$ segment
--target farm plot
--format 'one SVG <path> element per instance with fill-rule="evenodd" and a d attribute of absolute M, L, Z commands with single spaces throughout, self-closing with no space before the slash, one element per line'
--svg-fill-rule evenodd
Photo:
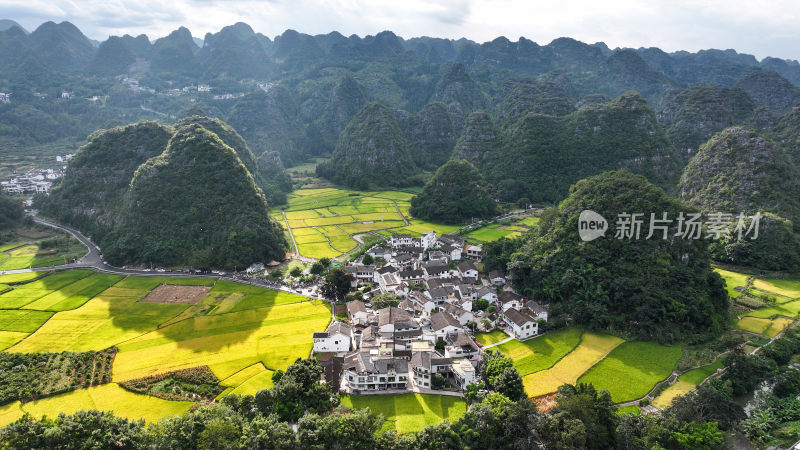
<path fill-rule="evenodd" d="M 360 233 L 373 232 L 389 233 L 385 230 L 401 233 L 410 233 L 416 236 L 432 230 L 442 233 L 447 233 L 457 230 L 459 226 L 433 224 L 417 220 L 411 220 L 406 225 L 407 213 L 413 194 L 398 191 L 370 192 L 353 191 L 333 188 L 297 190 L 290 195 L 284 213 L 301 255 L 312 258 L 335 257 L 352 250 L 358 246 L 358 242 L 352 239 L 351 235 Z M 315 232 L 303 231 L 314 227 Z"/>
<path fill-rule="evenodd" d="M 90 299 L 111 286 L 123 278 L 123 276 L 107 274 L 93 274 L 61 288 L 23 307 L 26 309 L 45 311 L 63 311 L 78 308 Z"/>
<path fill-rule="evenodd" d="M 691 391 L 704 380 L 722 367 L 722 358 L 713 363 L 691 370 L 679 376 L 676 382 L 672 385 L 668 387 L 663 391 L 653 400 L 652 404 L 659 408 L 663 408 L 667 407 L 679 396 L 687 394 Z"/>
<path fill-rule="evenodd" d="M 659 382 L 665 379 L 670 375 L 681 356 L 683 348 L 679 345 L 663 346 L 653 342 L 629 341 L 618 346 L 604 359 L 578 379 L 579 383 L 591 383 L 599 390 L 608 390 L 613 401 L 618 403 L 633 400 L 643 397 Z"/>
<path fill-rule="evenodd" d="M 742 293 L 734 289 L 737 287 L 742 287 L 746 286 L 747 282 L 748 275 L 746 274 L 734 272 L 718 268 L 713 269 L 722 276 L 726 283 L 726 288 L 731 298 L 736 298 Z"/>
<path fill-rule="evenodd" d="M 193 317 L 147 333 L 118 345 L 120 351 L 116 358 L 114 368 L 114 381 L 122 381 L 142 377 L 160 372 L 207 365 L 219 379 L 224 379 L 244 368 L 261 362 L 270 370 L 283 369 L 296 359 L 308 356 L 312 345 L 308 337 L 315 331 L 325 328 L 330 321 L 329 308 L 319 302 L 302 302 L 208 316 Z"/>
<path fill-rule="evenodd" d="M 120 287 L 124 282 L 126 287 L 139 284 L 139 280 L 129 281 L 129 277 L 90 300 L 77 309 L 57 313 L 33 334 L 9 350 L 17 352 L 49 352 L 101 350 L 133 338 L 149 331 L 155 330 L 160 324 L 181 313 L 188 306 L 176 304 L 142 303 L 138 301 L 149 293 L 150 289 L 144 288 Z M 156 280 L 146 280 L 151 283 Z"/>
<path fill-rule="evenodd" d="M 372 412 L 383 416 L 385 421 L 381 431 L 395 430 L 399 433 L 417 432 L 429 425 L 436 425 L 446 420 L 452 423 L 465 414 L 466 410 L 466 403 L 458 397 L 423 394 L 402 394 L 400 395 L 342 396 L 342 405 L 355 409 L 369 408 Z"/>
<path fill-rule="evenodd" d="M 22 332 L 0 331 L 0 352 L 14 345 L 22 340 L 27 337 L 29 333 Z"/>
<path fill-rule="evenodd" d="M 778 316 L 782 316 L 790 318 L 795 318 L 800 312 L 800 300 L 796 300 L 768 307 L 759 309 L 747 313 L 744 315 L 748 317 L 767 318 L 772 318 Z M 0 299 L 2 299 L 1 295 Z"/>
<path fill-rule="evenodd" d="M 35 331 L 45 323 L 54 313 L 49 311 L 6 310 L 0 310 L 0 331 L 20 332 L 25 333 L 31 333 Z"/>
<path fill-rule="evenodd" d="M 559 386 L 566 383 L 574 384 L 581 375 L 603 359 L 615 348 L 621 344 L 623 340 L 614 336 L 584 332 L 579 345 L 551 368 L 530 374 L 523 377 L 523 382 L 527 396 L 536 397 L 556 392 Z"/>
<path fill-rule="evenodd" d="M 26 245 L 6 252 L 9 256 L 8 258 L 4 258 L 4 262 L 0 265 L 0 269 L 5 270 L 13 270 L 27 268 L 33 265 L 34 259 L 38 251 L 38 246 L 34 245 Z"/>
<path fill-rule="evenodd" d="M 791 299 L 800 298 L 800 280 L 774 279 L 757 279 L 753 281 L 753 286 L 761 290 L 777 294 Z"/>
<path fill-rule="evenodd" d="M 135 420 L 143 419 L 149 422 L 155 422 L 164 417 L 183 414 L 189 410 L 194 403 L 187 401 L 169 401 L 150 396 L 133 393 L 122 388 L 114 383 L 79 390 L 31 402 L 20 406 L 21 410 L 37 418 L 45 416 L 54 417 L 61 413 L 72 414 L 81 410 L 97 409 L 103 411 L 113 411 L 117 416 Z M 3 427 L 8 423 L 0 423 Z"/>
<path fill-rule="evenodd" d="M 499 345 L 497 349 L 512 359 L 521 376 L 526 375 L 550 368 L 558 361 L 577 347 L 581 341 L 582 329 L 572 327 L 549 333 L 539 337 L 522 342 L 515 340 Z"/>
<path fill-rule="evenodd" d="M 469 239 L 484 242 L 490 242 L 498 240 L 511 234 L 517 230 L 505 229 L 500 229 L 498 224 L 490 225 L 471 232 L 465 236 Z"/>
<path fill-rule="evenodd" d="M 20 308 L 63 288 L 93 273 L 91 271 L 83 270 L 70 271 L 60 272 L 44 278 L 24 284 L 15 286 L 13 290 L 3 293 L 0 297 L 0 308 L 5 309 L 15 309 Z"/>
<path fill-rule="evenodd" d="M 28 282 L 45 276 L 51 274 L 48 272 L 27 272 L 25 273 L 10 274 L 4 275 L 0 275 L 0 283 L 5 284 L 16 284 Z"/>

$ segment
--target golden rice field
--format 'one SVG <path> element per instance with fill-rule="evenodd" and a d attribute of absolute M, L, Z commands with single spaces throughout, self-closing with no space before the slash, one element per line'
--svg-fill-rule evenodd
<path fill-rule="evenodd" d="M 301 255 L 310 258 L 336 257 L 355 249 L 358 245 L 351 235 L 370 232 L 376 232 L 387 236 L 393 233 L 407 233 L 417 236 L 433 230 L 441 234 L 457 230 L 459 226 L 435 224 L 411 218 L 408 213 L 413 194 L 397 191 L 356 191 L 337 188 L 298 189 L 289 195 L 288 202 L 281 213 L 272 212 L 272 217 L 279 221 L 284 228 L 292 233 Z"/>
<path fill-rule="evenodd" d="M 113 346 L 119 349 L 112 370 L 112 383 L 71 392 L 20 405 L 18 402 L 0 407 L 0 426 L 7 424 L 27 412 L 35 416 L 50 415 L 87 409 L 114 410 L 119 416 L 152 420 L 187 411 L 193 403 L 169 401 L 130 392 L 120 387 L 116 382 L 179 369 L 208 365 L 226 389 L 223 394 L 253 394 L 272 385 L 271 375 L 275 370 L 284 369 L 298 358 L 308 357 L 312 346 L 311 333 L 326 328 L 330 320 L 330 311 L 326 304 L 293 294 L 209 278 L 127 277 L 100 274 L 84 270 L 57 272 L 38 279 L 15 276 L 7 291 L 0 295 L 0 350 L 11 352 L 51 352 L 101 350 Z M 140 302 L 151 290 L 162 284 L 206 285 L 212 287 L 204 298 L 194 304 Z"/>
<path fill-rule="evenodd" d="M 621 338 L 588 332 L 583 332 L 579 345 L 549 369 L 532 373 L 523 377 L 523 383 L 527 394 L 531 397 L 536 397 L 556 392 L 559 386 L 566 383 L 575 384 L 580 376 L 606 357 L 615 348 L 624 342 Z"/>

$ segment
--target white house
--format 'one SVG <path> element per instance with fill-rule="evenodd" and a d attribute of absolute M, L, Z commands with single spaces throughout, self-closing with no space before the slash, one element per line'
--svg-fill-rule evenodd
<path fill-rule="evenodd" d="M 496 271 L 491 271 L 489 274 L 489 279 L 491 283 L 492 284 L 496 286 L 504 286 L 506 283 L 506 279 L 502 272 L 495 270 Z"/>
<path fill-rule="evenodd" d="M 373 360 L 368 353 L 354 352 L 344 358 L 342 384 L 346 391 L 369 391 L 393 389 L 407 389 L 409 375 L 408 370 L 409 365 L 407 360 L 390 358 Z"/>
<path fill-rule="evenodd" d="M 423 249 L 431 248 L 435 246 L 437 241 L 437 236 L 435 231 L 430 231 L 422 234 L 421 241 L 421 245 Z"/>
<path fill-rule="evenodd" d="M 325 332 L 317 332 L 313 333 L 313 351 L 316 353 L 330 352 L 335 353 L 342 353 L 350 351 L 352 339 L 351 328 L 343 322 L 335 321 L 329 325 Z"/>
<path fill-rule="evenodd" d="M 390 241 L 390 245 L 393 247 L 409 246 L 413 245 L 414 237 L 410 234 L 392 234 Z"/>
<path fill-rule="evenodd" d="M 460 325 L 465 326 L 469 322 L 473 322 L 475 318 L 473 313 L 451 303 L 445 303 L 440 307 L 443 311 L 451 315 L 458 321 Z"/>
<path fill-rule="evenodd" d="M 468 245 L 466 249 L 466 256 L 471 259 L 476 260 L 480 260 L 482 257 L 482 251 L 483 251 L 481 246 L 472 245 Z"/>
<path fill-rule="evenodd" d="M 465 358 L 473 362 L 477 363 L 480 353 L 480 349 L 472 338 L 462 331 L 458 331 L 460 332 L 448 334 L 445 338 L 445 356 L 452 358 Z"/>
<path fill-rule="evenodd" d="M 388 307 L 377 311 L 378 317 L 379 333 L 386 335 L 393 333 L 395 330 L 395 324 L 399 322 L 407 322 L 412 320 L 412 316 L 406 311 L 397 307 Z"/>
<path fill-rule="evenodd" d="M 452 369 L 456 382 L 461 389 L 464 390 L 471 384 L 477 384 L 475 369 L 469 361 L 463 359 L 457 361 L 452 364 Z"/>
<path fill-rule="evenodd" d="M 537 319 L 531 316 L 524 310 L 521 311 L 515 308 L 509 308 L 503 312 L 503 316 L 512 333 L 517 340 L 523 340 L 529 338 L 538 334 L 538 324 Z"/>
<path fill-rule="evenodd" d="M 478 271 L 474 264 L 470 261 L 462 261 L 457 265 L 459 273 L 462 278 L 473 278 L 478 279 Z"/>
<path fill-rule="evenodd" d="M 520 309 L 522 308 L 522 297 L 515 293 L 510 291 L 503 291 L 498 297 L 498 302 L 501 306 L 500 310 L 503 312 L 511 308 Z"/>
<path fill-rule="evenodd" d="M 480 287 L 475 293 L 475 300 L 480 299 L 485 299 L 491 304 L 497 303 L 498 297 L 495 289 L 487 287 Z"/>
<path fill-rule="evenodd" d="M 450 270 L 448 266 L 433 263 L 423 266 L 423 270 L 425 271 L 424 277 L 426 280 L 432 278 L 450 278 L 451 276 Z"/>
<path fill-rule="evenodd" d="M 444 339 L 447 335 L 463 331 L 462 325 L 451 314 L 444 312 L 437 312 L 432 314 L 430 319 L 431 325 L 431 329 L 438 340 L 439 339 Z"/>
<path fill-rule="evenodd" d="M 368 313 L 366 308 L 365 303 L 359 300 L 354 300 L 346 304 L 348 317 L 350 322 L 353 326 L 357 326 L 366 327 L 368 324 Z"/>

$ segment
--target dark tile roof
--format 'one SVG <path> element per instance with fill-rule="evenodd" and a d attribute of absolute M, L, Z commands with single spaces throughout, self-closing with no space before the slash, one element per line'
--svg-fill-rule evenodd
<path fill-rule="evenodd" d="M 358 312 L 367 312 L 366 308 L 365 303 L 359 300 L 355 300 L 347 303 L 347 310 L 350 315 L 354 314 Z"/>
<path fill-rule="evenodd" d="M 530 322 L 536 322 L 531 316 L 524 312 L 518 310 L 514 308 L 510 308 L 504 312 L 505 317 L 510 321 L 520 327 Z"/>
<path fill-rule="evenodd" d="M 329 336 L 330 335 L 326 332 L 314 332 L 313 334 L 313 338 L 328 338 Z"/>
<path fill-rule="evenodd" d="M 343 334 L 347 336 L 351 336 L 351 327 L 343 322 L 339 321 L 335 321 L 330 324 L 325 331 L 331 335 L 338 333 Z"/>
<path fill-rule="evenodd" d="M 409 313 L 402 309 L 395 307 L 388 307 L 377 311 L 379 319 L 379 326 L 383 326 L 389 324 L 394 324 L 398 322 L 408 321 L 412 319 Z"/>
<path fill-rule="evenodd" d="M 498 270 L 494 270 L 490 272 L 489 273 L 489 278 L 492 279 L 497 278 L 501 278 L 505 279 L 505 275 L 500 271 Z"/>
<path fill-rule="evenodd" d="M 400 270 L 395 267 L 390 265 L 387 265 L 377 270 L 377 272 L 381 275 L 383 275 L 389 273 L 394 273 Z"/>
<path fill-rule="evenodd" d="M 451 315 L 445 312 L 439 312 L 432 314 L 430 319 L 431 323 L 431 328 L 436 331 L 446 328 L 448 326 L 461 327 L 460 323 Z"/>
<path fill-rule="evenodd" d="M 477 270 L 477 269 L 472 261 L 463 261 L 459 263 L 458 262 L 457 268 L 458 266 L 459 271 L 464 272 L 470 270 Z"/>

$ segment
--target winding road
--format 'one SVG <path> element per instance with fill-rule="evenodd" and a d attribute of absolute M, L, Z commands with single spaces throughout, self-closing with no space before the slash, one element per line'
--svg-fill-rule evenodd
<path fill-rule="evenodd" d="M 268 289 L 291 293 L 313 299 L 327 301 L 323 298 L 304 293 L 300 293 L 288 287 L 277 288 L 258 281 L 208 274 L 196 274 L 184 272 L 162 272 L 147 270 L 124 269 L 110 265 L 103 260 L 100 248 L 78 230 L 46 220 L 35 217 L 32 218 L 36 223 L 61 230 L 70 234 L 82 243 L 88 250 L 87 254 L 74 263 L 52 266 L 4 271 L 0 271 L 0 274 L 9 274 L 35 272 L 44 272 L 54 270 L 77 269 L 91 269 L 101 272 L 122 275 L 173 277 L 181 277 L 210 278 L 218 279 L 257 286 Z"/>

